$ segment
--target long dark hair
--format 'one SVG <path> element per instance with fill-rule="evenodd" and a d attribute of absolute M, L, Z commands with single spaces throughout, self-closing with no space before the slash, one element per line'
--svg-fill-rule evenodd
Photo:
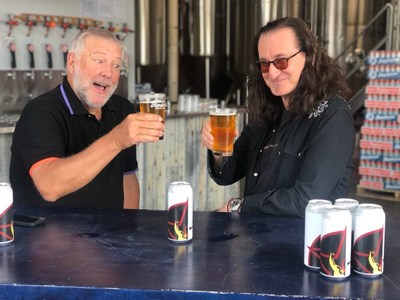
<path fill-rule="evenodd" d="M 286 17 L 268 23 L 260 29 L 255 39 L 255 45 L 254 50 L 255 60 L 258 59 L 258 42 L 261 35 L 273 30 L 284 28 L 290 28 L 294 31 L 299 47 L 306 55 L 306 60 L 305 65 L 296 88 L 291 94 L 289 99 L 290 113 L 295 116 L 301 116 L 310 114 L 315 106 L 320 102 L 335 94 L 344 98 L 348 97 L 350 91 L 346 82 L 343 69 L 336 63 L 318 43 L 316 38 L 304 21 L 297 18 Z M 280 116 L 280 112 L 283 108 L 281 97 L 274 96 L 269 88 L 265 83 L 260 71 L 254 67 L 249 78 L 248 111 L 250 124 L 256 125 L 276 120 Z"/>

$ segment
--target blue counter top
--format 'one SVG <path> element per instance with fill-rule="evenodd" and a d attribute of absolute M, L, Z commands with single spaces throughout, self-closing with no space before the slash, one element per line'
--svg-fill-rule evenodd
<path fill-rule="evenodd" d="M 353 273 L 343 281 L 326 280 L 317 272 L 306 269 L 303 264 L 304 219 L 300 218 L 263 215 L 236 215 L 212 212 L 194 212 L 194 237 L 191 243 L 180 245 L 170 242 L 167 237 L 167 215 L 165 211 L 129 210 L 124 211 L 40 208 L 16 208 L 17 213 L 26 213 L 46 217 L 46 223 L 35 228 L 15 227 L 15 239 L 13 243 L 0 247 L 0 299 L 31 299 L 120 299 L 248 299 L 289 297 L 296 298 L 369 298 L 400 299 L 400 243 L 398 237 L 400 217 L 389 217 L 387 223 L 384 274 L 376 279 L 365 278 Z"/>

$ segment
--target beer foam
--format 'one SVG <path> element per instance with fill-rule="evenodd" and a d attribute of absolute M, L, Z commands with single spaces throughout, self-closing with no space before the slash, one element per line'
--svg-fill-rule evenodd
<path fill-rule="evenodd" d="M 210 110 L 209 113 L 211 115 L 216 115 L 223 116 L 236 115 L 236 109 L 235 109 L 217 108 L 216 109 Z"/>

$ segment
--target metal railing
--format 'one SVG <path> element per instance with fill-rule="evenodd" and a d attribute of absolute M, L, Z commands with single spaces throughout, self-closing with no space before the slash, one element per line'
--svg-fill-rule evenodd
<path fill-rule="evenodd" d="M 355 46 L 359 39 L 364 37 L 371 28 L 380 18 L 386 14 L 386 26 L 385 35 L 374 44 L 367 52 L 384 48 L 386 50 L 397 50 L 398 45 L 393 45 L 393 34 L 395 27 L 397 30 L 398 23 L 395 19 L 395 10 L 393 4 L 387 3 L 366 25 L 364 29 L 356 35 L 353 39 L 345 48 L 342 52 L 338 54 L 335 60 L 338 61 L 346 55 L 345 60 L 347 62 L 353 62 L 352 68 L 346 72 L 346 80 L 348 80 L 358 72 L 363 72 L 366 68 L 366 63 L 367 57 L 365 49 L 357 49 Z M 357 112 L 361 108 L 363 107 L 366 96 L 365 91 L 366 83 L 359 87 L 359 89 L 355 91 L 352 97 L 349 101 L 353 113 Z M 355 49 L 352 53 L 348 53 L 353 49 Z"/>

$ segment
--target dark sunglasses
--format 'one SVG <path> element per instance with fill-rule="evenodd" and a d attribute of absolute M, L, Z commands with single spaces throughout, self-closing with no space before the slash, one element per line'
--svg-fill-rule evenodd
<path fill-rule="evenodd" d="M 258 68 L 261 73 L 267 73 L 269 72 L 269 68 L 271 63 L 279 70 L 285 70 L 288 66 L 288 61 L 292 58 L 294 57 L 301 52 L 303 51 L 301 50 L 299 50 L 299 51 L 289 57 L 279 57 L 272 61 L 260 60 L 262 61 L 257 60 L 256 63 L 257 68 Z"/>

